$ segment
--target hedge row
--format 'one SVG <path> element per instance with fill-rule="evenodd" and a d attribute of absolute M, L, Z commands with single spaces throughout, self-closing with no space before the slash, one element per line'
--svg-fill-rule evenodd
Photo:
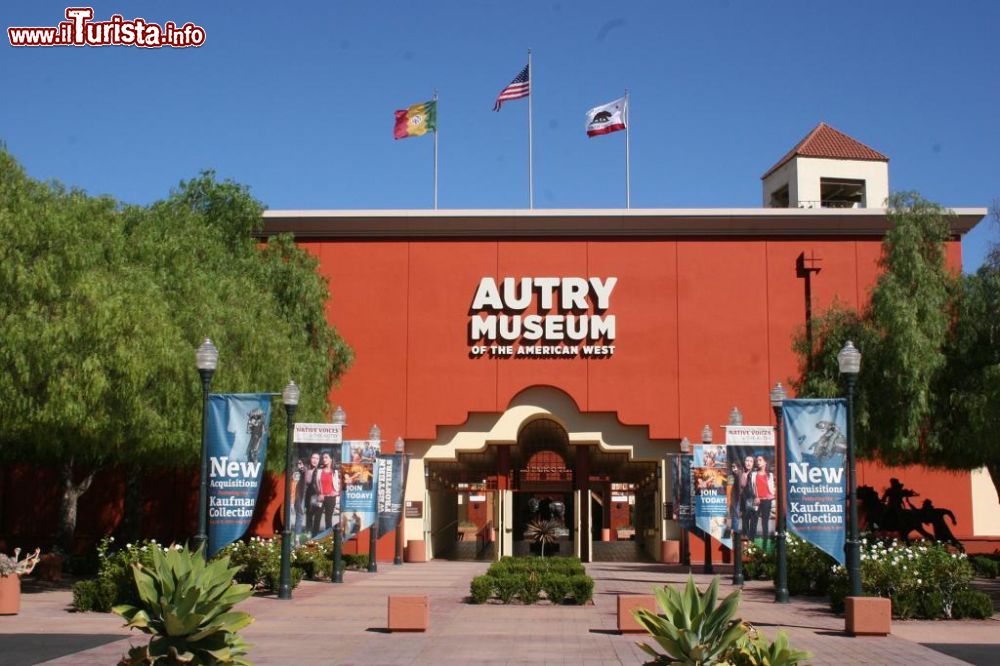
<path fill-rule="evenodd" d="M 557 557 L 543 558 L 527 556 L 523 557 L 515 557 L 505 556 L 490 566 L 487 575 L 494 576 L 510 574 L 535 573 L 539 575 L 548 574 L 560 574 L 569 576 L 586 575 L 586 571 L 578 558 L 574 557 Z"/>
<path fill-rule="evenodd" d="M 506 573 L 496 576 L 488 574 L 476 577 L 471 581 L 470 592 L 472 602 L 478 604 L 485 603 L 495 597 L 505 604 L 509 604 L 516 598 L 527 605 L 541 601 L 543 592 L 545 599 L 555 604 L 564 604 L 568 597 L 572 604 L 584 605 L 593 599 L 594 580 L 585 574 L 569 575 L 554 573 L 540 574 L 529 572 L 527 573 Z"/>

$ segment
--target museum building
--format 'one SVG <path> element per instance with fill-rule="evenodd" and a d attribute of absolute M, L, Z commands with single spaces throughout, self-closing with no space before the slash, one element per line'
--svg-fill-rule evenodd
<path fill-rule="evenodd" d="M 406 559 L 493 558 L 531 550 L 523 534 L 529 519 L 555 519 L 562 526 L 556 552 L 593 560 L 616 558 L 677 561 L 680 531 L 674 519 L 670 462 L 686 438 L 700 443 L 703 431 L 719 443 L 735 406 L 748 426 L 774 424 L 768 393 L 777 381 L 788 386 L 801 370 L 791 341 L 836 299 L 849 307 L 861 307 L 876 279 L 883 235 L 887 231 L 888 157 L 822 123 L 763 175 L 761 209 L 335 210 L 271 210 L 264 213 L 263 236 L 289 231 L 316 259 L 331 288 L 329 320 L 355 351 L 355 361 L 328 399 L 348 412 L 345 438 L 363 439 L 372 423 L 380 425 L 387 453 L 398 435 L 409 453 L 404 528 Z M 1000 546 L 1000 509 L 987 472 L 953 473 L 917 467 L 893 468 L 862 462 L 858 482 L 882 493 L 892 477 L 955 514 L 954 534 L 972 551 Z M 956 208 L 947 249 L 949 266 L 961 270 L 961 238 L 987 214 L 985 208 Z M 393 559 L 395 534 L 379 538 L 379 559 Z M 691 537 L 691 561 L 702 560 L 703 543 Z M 715 556 L 724 560 L 729 554 L 715 543 Z M 367 551 L 364 535 L 352 547 Z"/>

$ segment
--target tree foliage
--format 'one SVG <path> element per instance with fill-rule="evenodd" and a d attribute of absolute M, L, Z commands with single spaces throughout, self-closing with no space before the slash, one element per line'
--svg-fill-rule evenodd
<path fill-rule="evenodd" d="M 855 395 L 855 410 L 859 453 L 892 464 L 921 464 L 956 469 L 971 469 L 989 465 L 995 482 L 1000 482 L 1000 444 L 994 433 L 1000 428 L 1000 326 L 995 315 L 1000 311 L 1000 257 L 995 249 L 990 261 L 974 276 L 956 275 L 946 267 L 945 243 L 949 237 L 950 212 L 912 192 L 890 197 L 889 228 L 884 239 L 879 276 L 867 305 L 858 312 L 836 303 L 815 321 L 813 349 L 801 334 L 794 345 L 805 369 L 795 386 L 800 396 L 830 397 L 843 394 L 836 355 L 848 339 L 864 354 Z"/>
<path fill-rule="evenodd" d="M 326 420 L 328 390 L 350 363 L 352 352 L 325 319 L 329 288 L 317 270 L 317 261 L 285 235 L 261 243 L 252 234 L 260 229 L 262 208 L 241 185 L 217 181 L 209 171 L 183 183 L 165 199 L 146 207 L 121 205 L 108 197 L 98 197 L 31 179 L 4 148 L 0 152 L 0 275 L 0 460 L 67 465 L 93 470 L 111 464 L 195 467 L 200 452 L 201 384 L 194 366 L 194 350 L 206 335 L 218 345 L 221 359 L 211 387 L 218 392 L 279 391 L 292 378 L 301 386 L 299 420 Z M 284 416 L 281 408 L 275 409 L 267 467 L 274 470 L 283 468 Z"/>

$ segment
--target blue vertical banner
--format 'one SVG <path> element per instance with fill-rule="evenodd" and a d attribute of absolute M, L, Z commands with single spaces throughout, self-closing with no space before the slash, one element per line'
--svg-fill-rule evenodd
<path fill-rule="evenodd" d="M 693 456 L 689 454 L 678 454 L 673 457 L 671 468 L 674 504 L 673 511 L 673 519 L 677 521 L 682 529 L 690 529 L 695 526 L 695 519 L 694 496 L 692 490 L 692 464 Z"/>
<path fill-rule="evenodd" d="M 379 455 L 377 459 L 377 506 L 379 526 L 379 534 L 385 534 L 397 529 L 402 515 L 405 486 L 405 467 L 406 463 L 405 454 L 395 453 L 386 455 Z"/>
<path fill-rule="evenodd" d="M 271 394 L 214 394 L 209 396 L 206 434 L 209 463 L 208 516 L 208 556 L 212 556 L 244 535 L 253 517 L 265 464 L 271 413 Z"/>
<path fill-rule="evenodd" d="M 377 518 L 377 496 L 379 467 L 377 461 L 380 450 L 380 442 L 376 440 L 345 440 L 342 446 L 342 459 L 343 489 L 341 497 L 342 534 L 345 541 L 351 539 L 373 524 Z"/>
<path fill-rule="evenodd" d="M 728 509 L 727 476 L 727 450 L 725 445 L 705 444 L 693 446 L 692 477 L 692 485 L 695 501 L 695 523 L 698 528 L 727 547 L 731 547 L 732 539 L 727 527 Z"/>
<path fill-rule="evenodd" d="M 785 438 L 786 487 L 787 526 L 790 531 L 830 555 L 841 564 L 845 563 L 847 476 L 845 466 L 847 447 L 847 405 L 845 399 L 784 400 L 783 407 Z"/>

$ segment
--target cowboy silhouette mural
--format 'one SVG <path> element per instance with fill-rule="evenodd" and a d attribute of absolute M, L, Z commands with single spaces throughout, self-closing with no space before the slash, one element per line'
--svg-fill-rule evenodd
<path fill-rule="evenodd" d="M 871 531 L 897 534 L 899 539 L 908 543 L 913 532 L 920 534 L 923 538 L 953 545 L 961 551 L 965 549 L 956 538 L 944 518 L 949 518 L 953 526 L 957 524 L 954 513 L 949 509 L 935 507 L 931 499 L 924 499 L 919 507 L 914 505 L 910 498 L 919 497 L 919 493 L 906 487 L 896 478 L 892 478 L 889 485 L 880 496 L 876 490 L 870 486 L 860 486 L 857 490 L 858 501 L 866 525 Z M 930 526 L 930 531 L 924 526 Z"/>

